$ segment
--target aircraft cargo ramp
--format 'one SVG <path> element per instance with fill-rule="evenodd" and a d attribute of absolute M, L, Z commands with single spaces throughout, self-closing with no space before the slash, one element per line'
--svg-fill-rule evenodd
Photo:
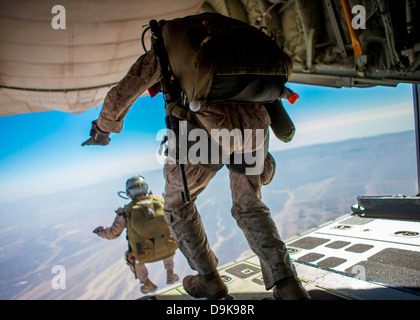
<path fill-rule="evenodd" d="M 335 220 L 315 228 L 286 241 L 289 252 L 300 278 L 313 300 L 420 300 L 420 209 L 420 198 L 416 197 L 408 198 L 404 197 L 404 201 L 414 205 L 415 210 L 403 216 L 387 212 L 380 214 L 376 211 L 362 212 L 357 205 L 351 213 L 340 217 Z M 272 293 L 265 290 L 259 260 L 254 254 L 219 267 L 219 272 L 229 288 L 229 295 L 226 299 L 241 300 L 273 300 Z M 152 296 L 142 297 L 148 300 L 201 300 L 191 298 L 185 291 L 181 283 L 159 290 Z M 359 202 L 365 200 L 359 197 Z"/>

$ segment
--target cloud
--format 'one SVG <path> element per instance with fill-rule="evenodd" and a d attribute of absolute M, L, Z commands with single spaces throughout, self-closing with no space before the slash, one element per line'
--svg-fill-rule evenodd
<path fill-rule="evenodd" d="M 271 150 L 278 150 L 287 149 L 316 144 L 340 141 L 355 138 L 365 137 L 389 133 L 405 131 L 414 129 L 413 108 L 407 102 L 406 104 L 392 105 L 367 109 L 365 110 L 351 111 L 341 114 L 328 116 L 324 116 L 310 119 L 306 118 L 293 119 L 296 127 L 296 133 L 294 138 L 290 143 L 285 144 L 276 139 L 273 133 L 271 136 Z"/>
<path fill-rule="evenodd" d="M 335 116 L 326 117 L 320 121 L 311 121 L 305 122 L 300 130 L 303 132 L 314 131 L 326 129 L 331 129 L 335 127 L 340 127 L 347 126 L 363 122 L 367 124 L 370 122 L 376 122 L 382 120 L 394 120 L 399 117 L 412 117 L 412 111 L 405 107 L 397 106 L 392 105 L 392 106 L 370 109 L 359 111 L 351 112 Z M 390 130 L 386 128 L 383 128 L 384 132 Z"/>
<path fill-rule="evenodd" d="M 70 148 L 53 146 L 47 150 L 42 149 L 37 152 L 27 153 L 4 162 L 3 179 L 0 183 L 0 201 L 12 201 L 33 195 L 46 194 L 62 190 L 84 186 L 122 176 L 163 168 L 163 158 L 158 159 L 156 154 L 162 134 L 160 130 L 154 134 L 127 134 L 123 136 L 114 135 L 112 146 L 105 148 L 98 147 Z M 410 101 L 399 104 L 392 104 L 360 110 L 360 106 L 356 106 L 358 110 L 352 110 L 339 114 L 328 115 L 322 110 L 317 114 L 312 111 L 308 113 L 299 113 L 291 115 L 297 129 L 294 139 L 289 143 L 285 144 L 280 141 L 271 133 L 270 150 L 274 151 L 357 138 L 410 130 L 414 129 L 413 108 Z M 336 113 L 341 112 L 341 107 L 337 105 Z"/>
<path fill-rule="evenodd" d="M 0 201 L 13 201 L 33 195 L 49 194 L 55 192 L 85 186 L 123 176 L 162 168 L 162 164 L 159 163 L 156 158 L 156 145 L 151 145 L 138 149 L 134 149 L 127 146 L 112 151 L 103 156 L 94 153 L 83 157 L 73 157 L 64 162 L 56 163 L 51 163 L 48 168 L 42 170 L 29 172 L 25 175 L 21 175 L 3 182 L 1 186 Z"/>

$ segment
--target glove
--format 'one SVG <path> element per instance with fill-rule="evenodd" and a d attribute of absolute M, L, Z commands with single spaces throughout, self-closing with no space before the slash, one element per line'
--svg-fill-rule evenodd
<path fill-rule="evenodd" d="M 104 146 L 109 144 L 111 140 L 109 137 L 110 133 L 109 132 L 105 132 L 99 129 L 97 125 L 97 121 L 96 120 L 92 122 L 92 127 L 90 133 L 90 138 L 81 144 L 82 146 L 89 145 L 102 145 Z"/>
<path fill-rule="evenodd" d="M 99 234 L 97 233 L 103 229 L 103 227 L 101 226 L 98 227 L 93 230 L 93 233 Z"/>

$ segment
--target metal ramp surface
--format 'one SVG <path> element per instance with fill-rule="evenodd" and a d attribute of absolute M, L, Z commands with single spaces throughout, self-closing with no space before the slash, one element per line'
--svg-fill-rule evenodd
<path fill-rule="evenodd" d="M 356 214 L 347 214 L 321 226 L 286 241 L 289 252 L 303 286 L 307 289 L 313 300 L 420 300 L 420 222 L 378 218 L 363 217 Z M 244 258 L 224 265 L 218 268 L 221 275 L 229 288 L 229 295 L 227 299 L 240 300 L 273 300 L 272 291 L 266 291 L 263 282 L 259 260 L 254 254 Z M 155 295 L 142 298 L 148 300 L 201 300 L 190 297 L 185 291 L 182 284 L 178 283 L 157 291 Z"/>

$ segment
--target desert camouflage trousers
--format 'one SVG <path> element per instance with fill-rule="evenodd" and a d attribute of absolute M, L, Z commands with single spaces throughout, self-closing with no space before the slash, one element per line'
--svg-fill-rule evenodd
<path fill-rule="evenodd" d="M 131 253 L 127 250 L 125 253 L 125 257 L 127 264 L 130 268 L 133 273 L 134 273 L 135 277 L 139 279 L 141 283 L 142 283 L 148 279 L 148 270 L 145 264 L 139 263 Z M 173 255 L 162 260 L 164 265 L 165 270 L 173 269 L 174 267 L 174 255 Z"/>
<path fill-rule="evenodd" d="M 262 175 L 245 175 L 230 171 L 230 184 L 233 204 L 231 212 L 238 225 L 244 233 L 250 247 L 259 258 L 266 289 L 271 289 L 278 280 L 297 275 L 290 260 L 288 252 L 284 243 L 280 237 L 269 210 L 261 200 L 261 189 L 263 184 L 265 171 Z M 181 251 L 187 259 L 191 268 L 201 274 L 207 274 L 216 270 L 218 263 L 218 259 L 210 248 L 205 230 L 195 204 L 196 198 L 206 187 L 216 173 L 200 166 L 187 163 L 185 169 L 192 201 L 188 203 L 183 202 L 181 191 L 183 190 L 180 172 L 177 164 L 170 164 L 166 163 L 164 169 L 164 175 L 166 180 L 164 213 L 171 231 Z"/>

